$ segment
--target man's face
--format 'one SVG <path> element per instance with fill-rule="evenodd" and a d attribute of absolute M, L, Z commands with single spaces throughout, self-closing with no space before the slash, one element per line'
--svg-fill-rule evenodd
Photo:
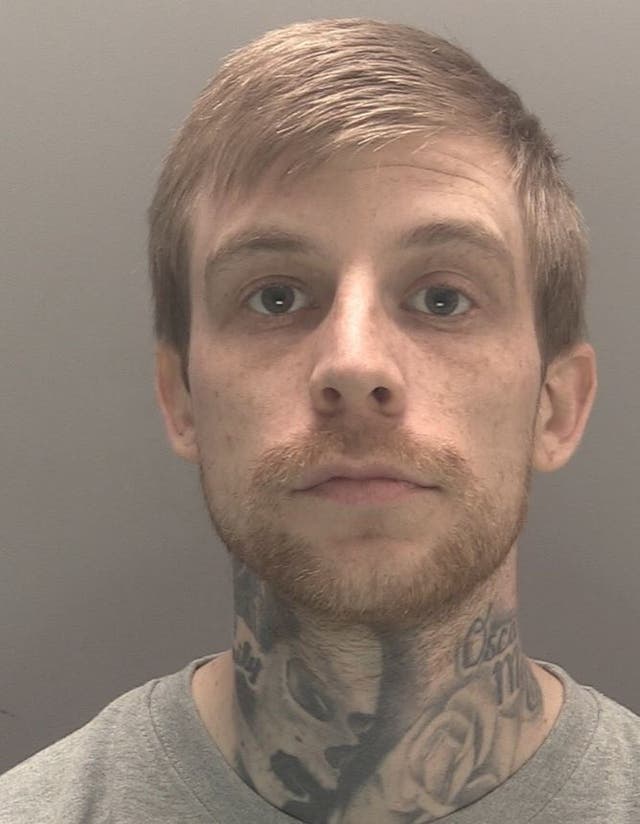
<path fill-rule="evenodd" d="M 481 138 L 442 137 L 412 155 L 420 141 L 406 139 L 376 153 L 337 157 L 319 170 L 284 185 L 271 173 L 248 201 L 217 211 L 202 200 L 195 215 L 191 273 L 192 317 L 189 369 L 192 411 L 202 487 L 214 526 L 227 548 L 290 603 L 315 608 L 334 620 L 378 623 L 388 629 L 466 599 L 505 559 L 526 522 L 540 369 L 520 212 L 505 156 Z M 339 460 L 354 464 L 384 461 L 417 473 L 437 490 L 420 490 L 389 503 L 346 505 L 295 490 L 312 467 Z M 317 251 L 259 251 L 205 271 L 207 261 L 233 233 L 268 227 L 305 236 Z M 397 238 L 420 225 L 454 221 L 482 228 L 505 246 L 505 255 L 461 239 L 398 247 Z"/>

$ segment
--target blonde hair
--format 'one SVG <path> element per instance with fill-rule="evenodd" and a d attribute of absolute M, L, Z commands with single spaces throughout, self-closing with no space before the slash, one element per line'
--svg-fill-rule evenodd
<path fill-rule="evenodd" d="M 196 100 L 168 152 L 149 211 L 149 259 L 154 309 L 155 339 L 170 344 L 180 356 L 185 387 L 189 387 L 187 368 L 191 319 L 189 279 L 192 211 L 196 197 L 204 192 L 218 204 L 230 197 L 247 197 L 260 179 L 285 155 L 288 161 L 283 173 L 290 178 L 308 172 L 345 149 L 378 148 L 409 135 L 434 136 L 442 132 L 484 135 L 498 142 L 510 160 L 512 179 L 520 201 L 531 272 L 535 327 L 541 358 L 541 379 L 552 359 L 588 337 L 585 312 L 587 249 L 585 226 L 571 191 L 559 172 L 562 159 L 537 117 L 525 109 L 518 94 L 486 71 L 468 52 L 442 38 L 410 26 L 369 19 L 347 18 L 304 22 L 273 30 L 230 54 Z"/>

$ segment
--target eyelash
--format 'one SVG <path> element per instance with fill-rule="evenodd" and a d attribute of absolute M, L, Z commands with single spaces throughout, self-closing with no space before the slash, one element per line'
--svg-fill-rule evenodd
<path fill-rule="evenodd" d="M 455 320 L 468 317 L 478 304 L 467 292 L 443 280 L 421 287 L 414 295 L 425 289 L 444 289 L 456 292 L 464 297 L 471 305 L 470 309 L 462 314 L 454 315 L 443 315 L 431 314 L 427 312 L 421 313 L 438 320 Z M 243 305 L 247 305 L 251 298 L 267 288 L 279 286 L 285 286 L 302 291 L 299 287 L 284 280 L 277 280 L 271 279 L 251 287 L 251 292 L 247 293 L 242 300 Z M 264 318 L 282 318 L 291 317 L 295 312 L 288 312 L 280 314 L 270 314 L 255 311 L 256 314 Z"/>

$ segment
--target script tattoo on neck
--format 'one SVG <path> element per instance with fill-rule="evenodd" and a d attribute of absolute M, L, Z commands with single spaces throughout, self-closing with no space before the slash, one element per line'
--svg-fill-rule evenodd
<path fill-rule="evenodd" d="M 533 714 L 541 708 L 542 697 L 539 685 L 525 659 L 519 642 L 517 622 L 514 615 L 502 621 L 493 619 L 491 615 L 492 605 L 490 605 L 486 616 L 478 617 L 472 622 L 460 647 L 459 654 L 459 666 L 461 675 L 466 676 L 471 674 L 480 666 L 490 664 L 496 692 L 496 705 L 503 706 L 510 697 L 523 689 L 527 710 Z"/>

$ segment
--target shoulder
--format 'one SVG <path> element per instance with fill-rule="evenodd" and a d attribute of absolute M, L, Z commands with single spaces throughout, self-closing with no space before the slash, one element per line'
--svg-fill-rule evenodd
<path fill-rule="evenodd" d="M 620 756 L 615 769 L 631 769 L 637 777 L 640 772 L 640 717 L 630 709 L 607 696 L 592 687 L 583 687 L 594 699 L 598 708 L 598 722 L 594 732 L 592 744 L 587 754 L 596 759 L 601 754 L 616 755 Z"/>
<path fill-rule="evenodd" d="M 132 759 L 141 758 L 141 751 L 148 747 L 147 718 L 146 706 L 155 680 L 132 689 L 115 699 L 86 724 L 28 758 L 0 776 L 0 824 L 24 824 L 37 821 L 43 824 L 61 821 L 70 824 L 87 820 L 86 811 L 101 803 L 100 799 L 107 794 L 114 778 L 121 771 L 132 767 Z"/>
<path fill-rule="evenodd" d="M 567 787 L 568 794 L 573 793 L 573 805 L 582 812 L 581 818 L 584 824 L 606 821 L 611 824 L 629 824 L 640 820 L 640 717 L 626 707 L 591 687 L 583 687 L 597 706 L 597 720 L 581 760 Z"/>

